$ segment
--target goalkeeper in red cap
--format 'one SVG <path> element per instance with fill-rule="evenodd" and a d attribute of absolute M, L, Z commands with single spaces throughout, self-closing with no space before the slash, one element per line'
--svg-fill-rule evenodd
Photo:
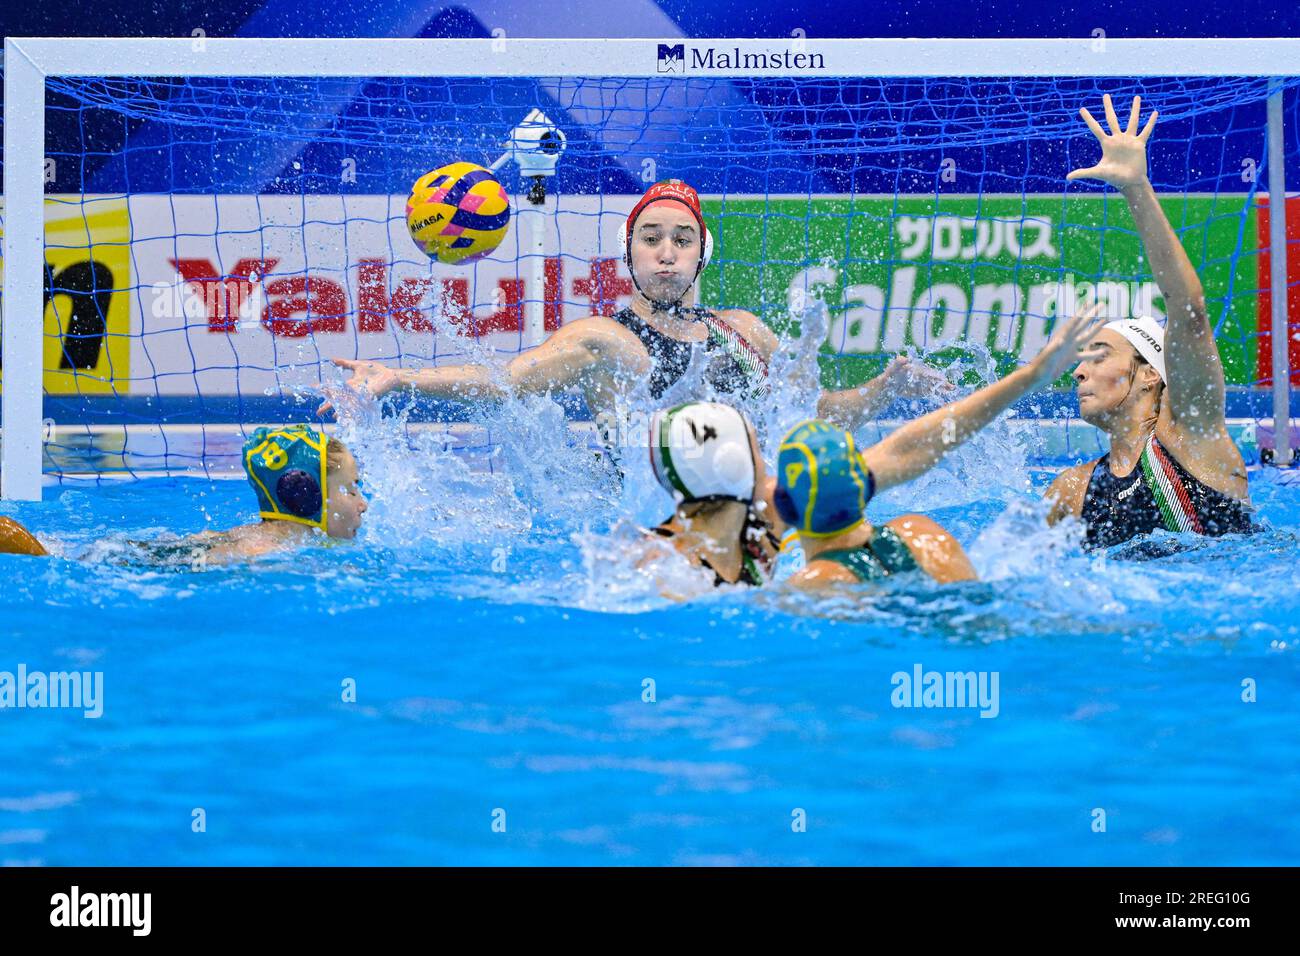
<path fill-rule="evenodd" d="M 705 222 L 696 190 L 679 180 L 666 180 L 651 187 L 632 209 L 620 232 L 621 248 L 635 288 L 631 304 L 613 316 L 594 315 L 565 324 L 540 345 L 513 358 L 502 377 L 482 365 L 447 366 L 415 370 L 392 368 L 373 361 L 336 359 L 334 363 L 352 372 L 348 386 L 377 397 L 406 387 L 443 400 L 473 401 L 503 397 L 506 390 L 518 395 L 579 390 L 597 421 L 614 410 L 616 401 L 644 381 L 656 403 L 685 375 L 695 360 L 702 363 L 704 379 L 713 395 L 676 396 L 683 400 L 761 396 L 768 391 L 768 365 L 779 344 L 776 336 L 755 314 L 739 309 L 713 310 L 694 302 L 695 282 L 712 257 L 714 240 Z M 821 394 L 817 414 L 852 429 L 873 417 L 890 399 L 928 393 L 944 381 L 938 372 L 897 357 L 882 374 L 859 388 Z"/>

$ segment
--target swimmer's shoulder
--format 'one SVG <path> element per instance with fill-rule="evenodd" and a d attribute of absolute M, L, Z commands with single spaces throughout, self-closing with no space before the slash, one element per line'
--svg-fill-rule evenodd
<path fill-rule="evenodd" d="M 546 339 L 544 346 L 550 348 L 580 348 L 598 355 L 618 354 L 627 357 L 644 352 L 641 341 L 633 331 L 612 317 L 596 314 L 563 324 Z"/>
<path fill-rule="evenodd" d="M 1044 498 L 1052 502 L 1052 508 L 1048 517 L 1049 524 L 1053 524 L 1069 516 L 1081 516 L 1088 486 L 1095 468 L 1102 459 L 1098 459 L 1074 465 L 1063 470 L 1053 481 L 1044 494 Z"/>
<path fill-rule="evenodd" d="M 198 562 L 205 564 L 223 564 L 244 557 L 240 552 L 241 532 L 256 526 L 247 525 L 224 531 L 207 530 L 186 536 L 174 544 L 160 546 L 156 544 L 152 547 L 155 555 L 169 559 L 183 558 L 191 563 Z"/>
<path fill-rule="evenodd" d="M 613 319 L 605 316 L 593 315 L 566 323 L 554 331 L 541 343 L 514 356 L 508 364 L 509 376 L 516 386 L 528 391 L 545 392 L 582 385 L 590 386 L 596 381 L 589 376 L 618 373 L 645 374 L 651 360 L 637 335 Z"/>
<path fill-rule="evenodd" d="M 928 576 L 941 583 L 976 580 L 978 576 L 963 548 L 949 531 L 931 518 L 918 514 L 907 514 L 887 522 L 884 527 L 890 529 L 910 552 L 917 567 Z M 808 562 L 808 566 L 790 577 L 791 583 L 809 590 L 841 583 L 854 583 L 859 580 L 856 574 L 839 562 L 819 559 Z"/>
<path fill-rule="evenodd" d="M 940 583 L 948 583 L 958 581 L 976 580 L 978 576 L 967 554 L 952 533 L 930 517 L 919 514 L 907 514 L 886 522 L 885 526 L 891 530 L 903 541 L 919 568 Z"/>
<path fill-rule="evenodd" d="M 300 541 L 269 533 L 265 521 L 237 526 L 226 531 L 205 531 L 185 539 L 185 543 L 193 547 L 202 554 L 206 564 L 226 564 L 287 550 L 300 545 Z"/>
<path fill-rule="evenodd" d="M 1167 405 L 1162 408 L 1155 432 L 1156 440 L 1191 476 L 1213 490 L 1249 504 L 1250 496 L 1245 462 L 1237 445 L 1222 420 L 1190 428 L 1173 421 Z"/>
<path fill-rule="evenodd" d="M 547 336 L 546 343 L 577 343 L 592 337 L 616 336 L 620 333 L 633 335 L 626 327 L 614 319 L 603 315 L 595 314 L 567 322 Z"/>

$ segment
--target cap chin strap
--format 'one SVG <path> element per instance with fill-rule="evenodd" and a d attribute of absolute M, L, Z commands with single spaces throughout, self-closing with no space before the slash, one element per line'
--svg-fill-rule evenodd
<path fill-rule="evenodd" d="M 1129 390 L 1126 395 L 1125 402 L 1133 393 L 1134 389 L 1138 384 L 1139 375 L 1141 371 L 1145 357 L 1139 353 L 1140 358 L 1134 358 L 1132 365 L 1132 372 Z M 1156 413 L 1158 417 L 1161 398 L 1161 394 L 1158 390 L 1155 396 L 1156 406 Z M 1147 362 L 1148 367 L 1156 368 L 1151 363 Z M 1162 387 L 1164 384 L 1163 377 L 1160 380 Z M 1158 369 L 1156 369 L 1158 375 Z"/>
<path fill-rule="evenodd" d="M 690 289 L 689 285 L 676 300 L 669 301 L 652 298 L 640 287 L 633 271 L 632 275 L 634 285 L 643 298 L 650 303 L 653 311 L 676 315 L 684 308 L 680 303 Z"/>
<path fill-rule="evenodd" d="M 737 502 L 751 507 L 754 503 L 754 499 L 721 494 L 714 494 L 696 497 L 684 498 L 679 504 L 690 504 L 708 502 Z"/>
<path fill-rule="evenodd" d="M 691 289 L 711 257 L 713 243 L 711 234 L 706 231 L 701 236 L 700 258 L 697 262 L 696 272 L 691 282 L 676 299 L 671 301 L 652 298 L 641 287 L 632 264 L 631 246 L 632 236 L 625 222 L 619 228 L 619 240 L 624 252 L 624 261 L 636 289 L 652 306 L 655 311 L 673 314 L 680 310 L 681 301 Z M 701 220 L 700 225 L 704 228 Z"/>
<path fill-rule="evenodd" d="M 695 277 L 692 281 L 675 300 L 670 301 L 652 298 L 642 288 L 632 267 L 630 245 L 625 243 L 625 260 L 635 288 L 651 305 L 654 311 L 675 314 L 683 308 L 680 304 L 683 299 L 691 289 L 703 268 L 703 257 L 698 261 Z"/>

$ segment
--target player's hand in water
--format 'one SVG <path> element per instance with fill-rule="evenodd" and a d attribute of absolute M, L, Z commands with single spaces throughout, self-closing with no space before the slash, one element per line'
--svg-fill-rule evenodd
<path fill-rule="evenodd" d="M 931 397 L 937 394 L 952 391 L 955 387 L 940 371 L 922 362 L 913 361 L 910 357 L 900 355 L 893 358 L 882 374 L 889 393 L 892 397 L 909 398 Z"/>
<path fill-rule="evenodd" d="M 1080 109 L 1080 114 L 1096 136 L 1102 148 L 1102 159 L 1092 167 L 1076 169 L 1067 174 L 1067 180 L 1086 178 L 1099 179 L 1118 188 L 1141 184 L 1147 180 L 1146 144 L 1159 112 L 1153 112 L 1141 132 L 1137 132 L 1140 110 L 1141 97 L 1134 97 L 1127 128 L 1121 131 L 1110 96 L 1107 94 L 1102 98 L 1111 134 L 1106 133 L 1086 108 Z"/>
<path fill-rule="evenodd" d="M 1068 369 L 1080 362 L 1100 357 L 1100 350 L 1084 350 L 1108 319 L 1102 314 L 1103 304 L 1098 301 L 1079 314 L 1058 321 L 1047 344 L 1029 364 L 1034 370 L 1036 380 L 1042 385 L 1047 385 L 1057 380 Z"/>
<path fill-rule="evenodd" d="M 402 381 L 398 371 L 374 361 L 336 358 L 332 362 L 337 366 L 352 371 L 351 377 L 344 383 L 347 388 L 378 398 L 402 386 Z M 317 410 L 317 414 L 322 416 L 333 409 L 333 404 L 327 398 Z"/>

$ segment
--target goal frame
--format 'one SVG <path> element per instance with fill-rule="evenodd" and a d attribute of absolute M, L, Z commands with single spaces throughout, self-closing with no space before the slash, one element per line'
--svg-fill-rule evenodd
<path fill-rule="evenodd" d="M 1101 31 L 1079 39 L 812 39 L 797 34 L 787 39 L 522 39 L 363 39 L 175 38 L 6 38 L 4 43 L 3 430 L 0 446 L 0 499 L 39 500 L 42 489 L 43 437 L 43 333 L 45 82 L 47 77 L 92 76 L 393 78 L 430 76 L 669 77 L 751 78 L 832 77 L 1059 77 L 1224 76 L 1279 77 L 1300 75 L 1300 38 L 1167 39 L 1163 38 L 1108 38 Z M 1286 256 L 1271 256 L 1273 404 L 1278 463 L 1289 462 L 1289 384 L 1286 303 Z M 1286 234 L 1281 87 L 1268 102 L 1270 248 L 1284 248 Z M 660 60 L 661 46 L 720 50 L 739 65 L 698 70 L 683 53 L 681 63 Z M 743 66 L 780 57 L 780 69 Z M 426 64 L 442 65 L 435 75 Z"/>

